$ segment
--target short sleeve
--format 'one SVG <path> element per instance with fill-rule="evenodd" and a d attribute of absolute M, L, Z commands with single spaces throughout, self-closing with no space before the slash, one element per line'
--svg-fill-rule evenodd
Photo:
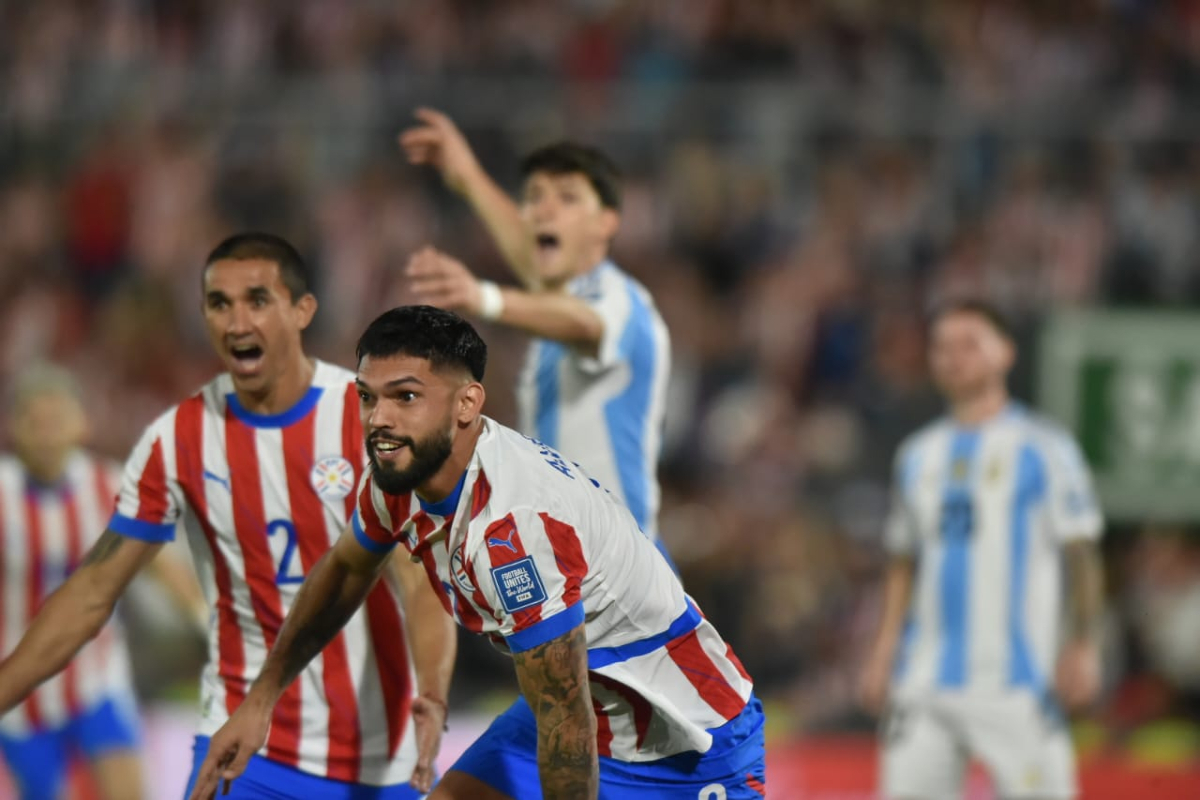
<path fill-rule="evenodd" d="M 364 471 L 360 480 L 355 509 L 351 518 L 351 527 L 358 543 L 366 549 L 375 553 L 389 553 L 397 543 L 399 535 L 393 523 L 392 512 L 383 494 L 375 485 L 371 477 L 372 473 L 369 469 Z"/>
<path fill-rule="evenodd" d="M 911 555 L 917 550 L 920 538 L 912 501 L 918 467 L 916 450 L 911 445 L 898 450 L 894 463 L 890 505 L 885 525 L 883 541 L 885 551 L 893 555 Z"/>
<path fill-rule="evenodd" d="M 176 527 L 185 506 L 183 494 L 178 482 L 174 454 L 174 440 L 169 415 L 158 420 L 146 430 L 126 461 L 121 475 L 116 507 L 107 527 L 118 534 L 148 542 L 166 542 L 174 539 Z M 206 480 L 221 477 L 205 473 Z"/>
<path fill-rule="evenodd" d="M 1067 433 L 1058 432 L 1052 437 L 1047 437 L 1045 452 L 1048 476 L 1048 509 L 1051 526 L 1057 540 L 1063 543 L 1074 540 L 1094 540 L 1100 537 L 1103 527 L 1103 518 L 1094 490 L 1091 475 L 1085 459 L 1077 443 Z"/>
<path fill-rule="evenodd" d="M 622 334 L 628 325 L 632 311 L 631 290 L 620 274 L 614 271 L 606 271 L 596 276 L 594 280 L 590 280 L 574 294 L 583 301 L 601 318 L 603 329 L 600 342 L 595 355 L 577 355 L 576 360 L 581 370 L 590 373 L 599 373 L 611 368 L 622 360 L 621 343 Z"/>
<path fill-rule="evenodd" d="M 587 564 L 579 536 L 572 526 L 553 517 L 548 513 L 524 508 L 515 510 L 488 525 L 481 542 L 476 543 L 474 561 L 481 598 L 487 606 L 482 609 L 497 621 L 499 634 L 504 637 L 510 650 L 515 653 L 526 651 L 559 637 L 585 621 L 580 589 L 587 572 Z"/>

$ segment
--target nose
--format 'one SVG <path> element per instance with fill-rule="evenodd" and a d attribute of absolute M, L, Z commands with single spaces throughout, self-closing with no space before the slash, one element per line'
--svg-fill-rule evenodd
<path fill-rule="evenodd" d="M 227 332 L 234 335 L 248 333 L 252 331 L 251 313 L 244 303 L 234 303 L 231 308 L 227 320 Z"/>
<path fill-rule="evenodd" d="M 368 432 L 383 431 L 390 431 L 394 426 L 394 421 L 387 409 L 388 404 L 385 402 L 376 402 L 370 409 L 365 420 Z"/>

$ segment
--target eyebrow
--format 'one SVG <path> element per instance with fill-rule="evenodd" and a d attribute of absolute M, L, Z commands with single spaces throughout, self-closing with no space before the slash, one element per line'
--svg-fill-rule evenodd
<path fill-rule="evenodd" d="M 401 386 L 412 384 L 424 386 L 424 382 L 415 376 L 408 375 L 401 378 L 395 379 L 384 384 L 384 388 L 395 388 Z M 370 387 L 363 381 L 356 378 L 356 385 L 370 391 Z"/>

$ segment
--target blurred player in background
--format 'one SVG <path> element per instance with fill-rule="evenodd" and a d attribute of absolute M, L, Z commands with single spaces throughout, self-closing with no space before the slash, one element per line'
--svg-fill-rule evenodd
<path fill-rule="evenodd" d="M 1068 433 L 1011 401 L 1005 383 L 1016 356 L 1013 341 L 1000 315 L 984 302 L 963 301 L 943 307 L 932 320 L 930 360 L 934 379 L 951 412 L 908 438 L 897 453 L 893 512 L 884 538 L 891 561 L 887 571 L 881 628 L 862 680 L 863 703 L 875 713 L 884 712 L 882 778 L 885 795 L 891 798 L 961 797 L 967 759 L 974 756 L 985 765 L 1001 797 L 1073 797 L 1076 790 L 1072 747 L 1061 709 L 1079 710 L 1096 699 L 1100 681 L 1097 630 L 1102 594 L 1097 541 L 1103 526 L 1083 457 Z M 1066 614 L 1065 637 L 1059 634 L 1064 598 Z M 1065 596 L 1059 575 L 1065 562 Z"/>
<path fill-rule="evenodd" d="M 422 124 L 401 134 L 400 143 L 411 162 L 437 167 L 449 187 L 466 198 L 483 221 L 524 290 L 478 280 L 463 264 L 430 248 L 414 256 L 406 269 L 415 300 L 512 326 L 537 337 L 530 347 L 518 392 L 522 430 L 578 462 L 626 504 L 642 529 L 659 547 L 657 521 L 661 496 L 656 471 L 661 447 L 670 356 L 669 334 L 647 290 L 609 259 L 609 246 L 620 225 L 620 177 L 615 165 L 599 150 L 573 143 L 558 143 L 533 152 L 521 162 L 524 185 L 519 207 L 483 170 L 466 140 L 448 117 L 426 108 L 416 113 Z"/>
<path fill-rule="evenodd" d="M 80 449 L 87 435 L 88 422 L 73 377 L 59 366 L 37 365 L 18 374 L 12 387 L 9 426 L 15 455 L 0 455 L 0 640 L 5 654 L 11 651 L 47 596 L 67 579 L 105 528 L 119 483 L 119 468 Z M 138 754 L 140 731 L 125 640 L 118 623 L 105 625 L 66 670 L 29 695 L 24 702 L 0 719 L 0 747 L 22 798 L 29 800 L 58 800 L 64 796 L 71 757 L 80 753 L 86 758 L 104 800 L 143 798 L 141 763 Z"/>
<path fill-rule="evenodd" d="M 467 630 L 487 635 L 512 656 L 522 696 L 467 750 L 436 787 L 430 800 L 515 800 L 653 797 L 698 800 L 761 798 L 765 795 L 763 716 L 750 679 L 731 649 L 698 610 L 621 502 L 555 451 L 483 416 L 486 346 L 471 326 L 457 315 L 425 305 L 389 310 L 370 325 L 358 343 L 358 382 L 372 467 L 360 490 L 352 527 L 308 579 L 246 703 L 215 736 L 193 800 L 212 798 L 221 779 L 234 779 L 267 734 L 271 702 L 362 601 L 366 588 L 399 542 L 424 568 L 446 607 Z"/>
<path fill-rule="evenodd" d="M 183 527 L 211 606 L 208 664 L 202 675 L 201 719 L 192 778 L 204 757 L 210 736 L 244 700 L 249 680 L 258 673 L 302 581 L 346 526 L 354 505 L 354 488 L 365 462 L 357 396 L 351 372 L 307 357 L 301 338 L 316 309 L 300 256 L 287 242 L 272 235 L 251 233 L 225 239 L 210 255 L 203 270 L 203 310 L 209 336 L 228 371 L 151 424 L 128 459 L 114 516 L 78 571 L 47 602 L 12 655 L 0 667 L 0 709 L 9 709 L 62 667 L 101 628 L 128 582 Z M 404 613 L 391 578 L 375 583 L 362 610 L 278 702 L 263 755 L 254 757 L 235 797 L 357 798 L 369 795 L 374 800 L 416 797 L 432 783 L 432 764 L 442 733 L 455 640 L 453 624 L 418 568 L 406 562 L 395 564 Z"/>

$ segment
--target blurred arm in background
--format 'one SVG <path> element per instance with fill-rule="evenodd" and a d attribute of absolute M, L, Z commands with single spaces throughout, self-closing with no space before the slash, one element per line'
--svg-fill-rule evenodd
<path fill-rule="evenodd" d="M 886 571 L 880 626 L 860 682 L 860 701 L 866 710 L 876 715 L 882 712 L 886 704 L 893 666 L 899 643 L 908 614 L 915 574 L 915 558 L 905 555 L 895 555 L 890 559 Z"/>

